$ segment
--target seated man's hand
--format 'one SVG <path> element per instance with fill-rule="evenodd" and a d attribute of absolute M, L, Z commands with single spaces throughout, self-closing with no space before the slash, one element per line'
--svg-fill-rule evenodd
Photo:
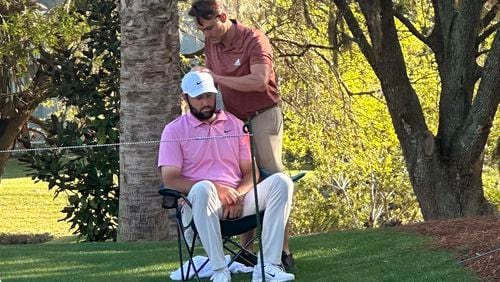
<path fill-rule="evenodd" d="M 220 200 L 224 206 L 233 205 L 239 202 L 241 198 L 238 191 L 234 188 L 218 183 L 214 183 L 218 193 L 218 196 Z"/>
<path fill-rule="evenodd" d="M 223 206 L 223 218 L 226 219 L 233 219 L 241 217 L 243 209 L 243 206 L 240 202 L 239 204 Z"/>

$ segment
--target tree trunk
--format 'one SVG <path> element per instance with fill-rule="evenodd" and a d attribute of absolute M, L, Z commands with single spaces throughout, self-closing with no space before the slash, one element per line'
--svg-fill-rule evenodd
<path fill-rule="evenodd" d="M 443 219 L 467 216 L 490 214 L 495 211 L 484 197 L 482 185 L 482 170 L 484 149 L 500 99 L 499 83 L 500 77 L 500 36 L 497 32 L 482 71 L 481 81 L 476 91 L 474 86 L 479 77 L 476 64 L 477 40 L 481 21 L 480 17 L 484 2 L 480 1 L 432 1 L 435 12 L 434 28 L 432 34 L 427 37 L 417 31 L 415 27 L 401 15 L 397 16 L 417 37 L 430 47 L 435 54 L 442 85 L 439 110 L 440 116 L 438 134 L 436 138 L 428 129 L 418 97 L 409 80 L 394 20 L 395 15 L 392 0 L 381 0 L 375 1 L 361 0 L 357 1 L 366 23 L 370 40 L 365 37 L 365 33 L 346 0 L 333 0 L 341 12 L 358 45 L 380 81 L 395 130 L 399 139 L 413 188 L 425 219 Z"/>
<path fill-rule="evenodd" d="M 179 56 L 178 21 L 177 1 L 171 0 L 160 1 L 130 0 L 121 0 L 121 81 L 120 142 L 159 141 L 164 124 L 180 114 L 179 85 L 180 77 Z M 157 165 L 158 144 L 146 144 L 142 145 L 120 145 L 120 178 L 119 221 L 118 236 L 120 240 L 128 241 L 141 240 L 158 240 L 167 238 L 169 233 L 167 214 L 161 207 L 161 198 L 158 193 L 160 181 Z"/>
<path fill-rule="evenodd" d="M 475 163 L 471 163 L 469 166 L 461 167 L 454 163 L 444 160 L 435 150 L 433 154 L 434 157 L 430 158 L 423 152 L 418 153 L 414 164 L 407 164 L 412 168 L 410 171 L 410 179 L 419 203 L 423 217 L 427 220 L 432 219 L 447 219 L 467 216 L 484 215 L 494 213 L 494 208 L 486 200 L 483 193 L 482 184 L 482 172 L 483 158 L 478 159 Z M 430 142 L 436 142 L 433 139 L 421 142 L 415 141 L 419 147 L 426 148 Z"/>
<path fill-rule="evenodd" d="M 15 81 L 19 80 L 19 77 L 14 77 L 10 70 L 18 68 L 16 66 L 10 66 L 9 63 L 0 62 L 0 151 L 11 149 L 22 130 L 37 107 L 41 103 L 49 97 L 49 90 L 51 83 L 51 79 L 44 70 L 44 67 L 33 60 L 29 68 L 36 73 L 33 77 L 24 76 L 23 79 L 30 82 L 27 86 L 20 89 L 11 85 L 18 85 Z M 5 167 L 11 153 L 0 153 L 0 182 L 4 171 Z M 39 49 L 41 53 L 37 59 L 44 59 L 45 53 L 43 49 Z"/>
<path fill-rule="evenodd" d="M 26 124 L 31 114 L 31 112 L 20 114 L 10 119 L 0 119 L 0 150 L 7 150 L 11 149 L 18 135 L 21 131 L 22 127 Z M 0 183 L 4 172 L 4 170 L 10 155 L 10 153 L 0 153 Z"/>

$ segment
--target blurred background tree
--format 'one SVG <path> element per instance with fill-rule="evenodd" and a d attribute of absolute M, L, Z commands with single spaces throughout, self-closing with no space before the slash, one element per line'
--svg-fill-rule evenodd
<path fill-rule="evenodd" d="M 308 176 L 297 185 L 292 216 L 292 233 L 297 234 L 351 228 L 390 226 L 427 219 L 490 213 L 490 203 L 500 208 L 500 115 L 497 111 L 499 98 L 498 85 L 498 41 L 499 1 L 456 1 L 449 5 L 436 1 L 360 1 L 264 0 L 247 1 L 227 0 L 231 15 L 248 25 L 263 29 L 273 45 L 280 92 L 284 102 L 285 128 L 284 145 L 286 166 L 289 171 L 308 170 Z M 33 25 L 39 21 L 47 36 L 21 35 L 29 29 L 25 19 L 4 16 L 3 34 L 2 55 L 11 52 L 32 62 L 24 65 L 39 66 L 44 96 L 34 100 L 39 103 L 48 97 L 58 97 L 64 108 L 44 123 L 48 145 L 52 146 L 113 143 L 118 141 L 118 84 L 129 94 L 125 100 L 128 124 L 123 130 L 129 135 L 121 141 L 141 141 L 142 124 L 149 129 L 147 139 L 158 139 L 163 125 L 180 113 L 179 87 L 180 71 L 187 71 L 190 65 L 204 62 L 202 58 L 178 60 L 177 25 L 163 26 L 166 21 L 181 21 L 180 30 L 189 32 L 190 19 L 185 17 L 189 3 L 185 1 L 171 1 L 168 5 L 179 5 L 179 12 L 169 8 L 167 20 L 162 13 L 167 6 L 152 8 L 159 21 L 134 22 L 127 34 L 128 58 L 127 72 L 120 82 L 120 48 L 119 23 L 115 1 L 80 0 L 74 3 L 84 6 L 62 6 L 51 13 L 33 13 Z M 50 183 L 56 192 L 69 193 L 71 202 L 65 212 L 86 241 L 117 239 L 118 153 L 116 146 L 102 148 L 34 154 L 29 161 L 37 171 L 36 177 Z M 123 226 L 124 239 L 163 238 L 168 228 L 156 192 L 159 183 L 155 165 L 156 147 L 125 147 L 124 157 L 139 156 L 126 163 L 127 196 L 120 199 L 127 208 L 122 218 L 131 220 Z M 473 23 L 477 29 L 476 42 L 466 48 L 473 56 L 463 57 L 473 68 L 463 67 L 462 74 L 469 79 L 467 91 L 447 91 L 458 79 L 446 69 L 454 65 L 444 59 L 443 53 L 459 58 L 443 46 L 460 46 L 460 28 L 445 34 L 441 25 L 450 23 L 448 16 L 460 18 L 463 26 L 471 16 L 463 11 L 475 11 Z M 0 130 L 7 130 L 6 123 L 13 116 L 6 106 L 22 96 L 10 90 L 2 90 L 3 103 Z M 452 175 L 473 176 L 472 182 L 453 183 Z M 456 208 L 456 204 L 467 200 L 470 190 L 475 206 Z M 132 5 L 121 12 L 130 20 L 136 15 Z M 491 122 L 481 123 L 482 131 L 474 133 L 470 125 L 479 120 Z M 16 36 L 45 43 L 22 45 Z M 58 15 L 49 26 L 37 17 Z M 455 102 L 448 93 L 459 93 L 460 107 L 453 106 Z M 473 150 L 461 153 L 460 144 L 468 143 Z M 458 44 L 445 44 L 449 34 Z M 155 67 L 140 62 L 154 60 Z M 135 173 L 138 162 L 144 171 Z M 144 33 L 152 37 L 148 46 Z M 423 191 L 432 196 L 428 199 L 422 196 Z M 139 11 L 142 19 L 148 9 Z M 373 14 L 381 14 L 380 22 Z"/>

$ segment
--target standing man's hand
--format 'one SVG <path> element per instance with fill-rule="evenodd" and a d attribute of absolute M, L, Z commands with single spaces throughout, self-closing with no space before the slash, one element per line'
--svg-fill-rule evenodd
<path fill-rule="evenodd" d="M 210 69 L 207 68 L 203 66 L 195 66 L 191 68 L 191 71 L 198 72 L 207 72 L 211 73 Z"/>
<path fill-rule="evenodd" d="M 218 196 L 223 205 L 226 206 L 233 205 L 239 203 L 241 199 L 239 192 L 234 188 L 218 183 L 214 183 L 218 194 Z"/>
<path fill-rule="evenodd" d="M 213 78 L 215 83 L 218 83 L 219 77 L 219 76 L 214 73 L 209 69 L 203 66 L 195 66 L 191 68 L 191 71 L 200 72 L 206 72 L 210 73 Z"/>

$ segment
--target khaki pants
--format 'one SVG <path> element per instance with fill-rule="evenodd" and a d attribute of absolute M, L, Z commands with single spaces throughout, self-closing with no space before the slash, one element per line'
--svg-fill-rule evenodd
<path fill-rule="evenodd" d="M 283 129 L 283 117 L 281 109 L 278 107 L 273 107 L 256 116 L 252 120 L 252 126 L 255 148 L 255 154 L 258 167 L 265 170 L 269 173 L 283 172 L 282 151 Z"/>

